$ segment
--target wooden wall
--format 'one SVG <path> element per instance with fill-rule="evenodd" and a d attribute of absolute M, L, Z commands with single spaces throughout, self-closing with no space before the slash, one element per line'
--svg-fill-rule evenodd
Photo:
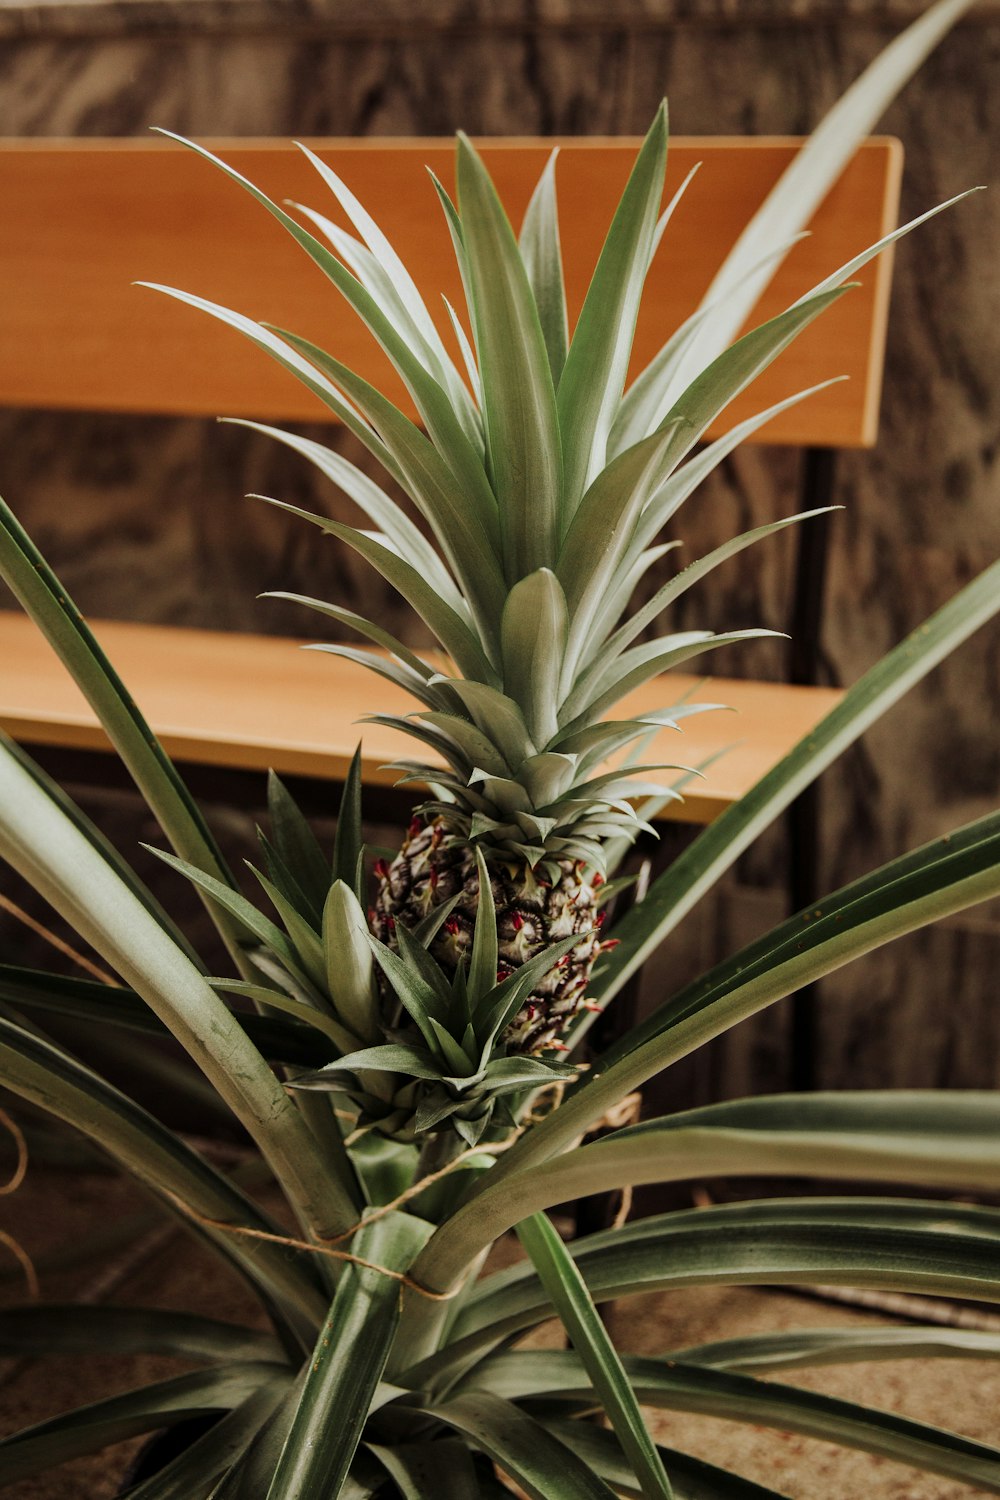
<path fill-rule="evenodd" d="M 132 135 L 155 123 L 193 135 L 401 134 L 642 133 L 665 92 L 679 133 L 804 133 L 923 0 L 804 0 L 374 0 L 362 7 L 233 0 L 0 6 L 0 134 Z M 95 614 L 279 631 L 305 628 L 300 617 L 253 597 L 274 586 L 373 601 L 393 628 L 406 628 L 402 609 L 346 554 L 241 498 L 248 491 L 276 493 L 299 504 L 338 504 L 268 445 L 234 429 L 185 421 L 0 413 L 0 483 L 85 610 Z M 824 653 L 825 680 L 846 684 L 999 552 L 1000 195 L 991 192 L 934 221 L 898 253 L 882 429 L 877 451 L 843 460 Z M 823 884 L 830 887 L 992 805 L 1000 778 L 997 629 L 982 633 L 824 781 Z M 989 1085 L 1000 1080 L 1000 916 L 986 909 L 895 947 L 824 987 L 816 1076 L 822 1084 Z M 985 3 L 949 37 L 882 124 L 906 144 L 905 213 L 994 175 L 1000 119 L 1000 6 Z M 749 858 L 651 970 L 652 993 L 781 915 L 782 842 L 777 836 Z M 687 556 L 793 507 L 796 469 L 790 454 L 756 449 L 740 457 L 686 509 Z M 679 625 L 785 625 L 788 551 L 781 539 L 732 565 L 685 607 Z M 777 1012 L 742 1032 L 688 1073 L 686 1092 L 734 1091 L 778 1085 L 787 1079 L 787 1023 Z M 762 675 L 780 668 L 777 649 L 763 645 L 717 666 Z"/>

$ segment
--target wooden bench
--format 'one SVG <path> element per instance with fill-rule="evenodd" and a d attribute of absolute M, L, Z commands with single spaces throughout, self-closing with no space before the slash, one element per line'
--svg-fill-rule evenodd
<path fill-rule="evenodd" d="M 138 278 L 169 283 L 310 336 L 406 404 L 402 391 L 369 335 L 266 214 L 190 152 L 157 140 L 0 142 L 0 276 L 11 292 L 0 315 L 0 405 L 119 412 L 255 416 L 288 422 L 323 419 L 326 410 L 297 383 L 210 319 L 130 284 Z M 360 668 L 268 638 L 107 621 L 97 632 L 153 726 L 183 765 L 255 772 L 272 767 L 297 777 L 339 779 L 358 734 L 356 719 L 365 712 L 411 706 Z M 829 455 L 838 448 L 868 446 L 875 438 L 891 266 L 884 256 L 864 273 L 862 289 L 843 299 L 725 413 L 718 430 L 796 390 L 843 372 L 852 377 L 773 421 L 758 440 L 804 449 L 807 499 L 820 504 L 832 481 Z M 696 160 L 704 163 L 675 219 L 676 229 L 651 274 L 633 362 L 637 370 L 696 303 L 733 240 L 797 149 L 795 140 L 674 140 L 666 189 L 669 196 Z M 836 702 L 836 692 L 808 686 L 709 680 L 699 693 L 737 708 L 739 715 L 700 715 L 655 749 L 691 764 L 736 741 L 738 745 L 670 817 L 705 823 L 741 794 Z M 428 163 L 449 185 L 453 151 L 449 141 L 314 141 L 380 222 L 435 308 L 440 290 L 462 303 L 446 232 L 423 168 Z M 862 147 L 763 296 L 753 322 L 779 309 L 895 224 L 901 161 L 899 143 L 874 139 Z M 92 714 L 29 621 L 0 611 L 0 726 L 31 747 L 71 751 L 98 781 L 107 777 L 106 741 Z M 572 320 L 638 143 L 585 139 L 561 142 L 559 204 L 574 233 L 563 237 Z M 316 179 L 295 148 L 270 142 L 212 142 L 212 146 L 276 198 L 317 202 Z M 484 154 L 516 223 L 554 141 L 483 142 Z M 400 738 L 367 728 L 364 778 L 375 786 L 392 778 L 382 767 L 404 748 Z M 807 549 L 799 579 L 800 615 L 817 609 L 823 574 Z M 674 675 L 669 689 L 654 683 L 627 707 L 671 701 L 692 682 Z"/>

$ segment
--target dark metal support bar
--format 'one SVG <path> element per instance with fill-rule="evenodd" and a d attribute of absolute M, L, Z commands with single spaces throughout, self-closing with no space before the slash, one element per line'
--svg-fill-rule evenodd
<path fill-rule="evenodd" d="M 827 576 L 830 517 L 822 515 L 798 527 L 793 604 L 789 625 L 788 675 L 791 683 L 816 684 L 819 676 L 823 614 Z M 814 783 L 799 796 L 786 813 L 788 844 L 788 896 L 792 912 L 800 910 L 818 898 L 820 790 Z M 792 1000 L 791 1025 L 791 1083 L 796 1090 L 812 1090 L 816 1083 L 819 987 L 814 984 L 801 989 Z M 815 509 L 831 504 L 835 489 L 836 451 L 826 448 L 807 448 L 803 455 L 799 510 Z"/>

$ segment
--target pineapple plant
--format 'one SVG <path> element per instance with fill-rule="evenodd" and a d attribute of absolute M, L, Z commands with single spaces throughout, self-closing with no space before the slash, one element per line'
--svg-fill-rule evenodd
<path fill-rule="evenodd" d="M 404 687 L 421 706 L 408 716 L 372 715 L 436 754 L 398 762 L 402 782 L 429 786 L 397 855 L 378 864 L 371 927 L 383 944 L 441 913 L 429 950 L 452 976 L 471 950 L 480 895 L 479 854 L 485 859 L 496 914 L 500 980 L 562 939 L 577 938 L 527 998 L 503 1037 L 509 1051 L 558 1052 L 586 1003 L 594 966 L 611 941 L 603 931 L 610 865 L 649 822 L 635 804 L 675 798 L 696 769 L 643 762 L 643 739 L 705 706 L 669 702 L 636 718 L 614 716 L 615 707 L 634 688 L 720 646 L 774 633 L 762 629 L 670 631 L 669 611 L 682 592 L 742 549 L 808 516 L 791 516 L 732 539 L 658 587 L 642 608 L 630 608 L 636 587 L 673 545 L 663 534 L 687 497 L 739 442 L 811 390 L 765 409 L 695 453 L 699 441 L 719 413 L 846 289 L 852 275 L 911 226 L 896 231 L 834 273 L 783 313 L 720 350 L 691 376 L 691 351 L 720 317 L 738 317 L 787 244 L 693 315 L 625 389 L 644 279 L 687 184 L 663 207 L 669 127 L 664 103 L 640 148 L 571 337 L 568 330 L 553 156 L 541 177 L 516 236 L 479 154 L 462 134 L 457 141 L 457 202 L 434 180 L 461 271 L 472 338 L 449 306 L 457 352 L 452 355 L 403 263 L 352 192 L 319 155 L 302 148 L 355 231 L 352 235 L 315 209 L 302 210 L 308 229 L 231 168 L 211 158 L 279 220 L 365 322 L 402 376 L 422 422 L 420 427 L 360 377 L 301 335 L 256 323 L 192 294 L 160 288 L 234 326 L 305 382 L 365 445 L 410 500 L 431 533 L 429 540 L 391 496 L 343 458 L 315 442 L 266 428 L 334 479 L 378 528 L 374 533 L 285 506 L 357 551 L 414 607 L 445 659 L 426 659 L 365 617 L 334 603 L 282 593 L 367 639 L 370 646 L 324 645 Z"/>
<path fill-rule="evenodd" d="M 634 685 L 729 638 L 696 631 L 635 643 L 688 584 L 774 527 L 732 540 L 628 610 L 635 584 L 662 554 L 661 530 L 702 477 L 768 412 L 690 456 L 712 416 L 835 298 L 872 248 L 771 322 L 731 345 L 726 331 L 768 267 L 754 253 L 626 391 L 625 373 L 641 283 L 670 213 L 659 210 L 667 120 L 661 111 L 645 140 L 571 341 L 566 332 L 551 165 L 516 239 L 473 147 L 460 138 L 457 205 L 442 197 L 468 290 L 471 345 L 456 324 L 463 376 L 389 246 L 321 161 L 317 166 L 356 224 L 357 238 L 313 215 L 332 248 L 263 199 L 367 321 L 406 378 L 425 432 L 316 346 L 176 291 L 234 326 L 299 376 L 365 441 L 418 507 L 432 540 L 367 477 L 315 443 L 281 433 L 368 511 L 376 533 L 308 516 L 370 561 L 419 611 L 446 657 L 424 658 L 342 605 L 304 600 L 380 649 L 331 646 L 408 688 L 421 708 L 397 724 L 436 755 L 401 765 L 403 778 L 430 787 L 400 851 L 383 866 L 368 929 L 356 771 L 348 781 L 332 865 L 277 779 L 259 878 L 281 927 L 242 895 L 198 809 L 43 558 L 0 503 L 0 571 L 75 673 L 213 916 L 239 978 L 217 978 L 123 857 L 23 751 L 0 737 L 0 852 L 91 945 L 120 982 L 108 984 L 0 965 L 0 1078 L 11 1093 L 78 1129 L 251 1288 L 274 1333 L 156 1308 L 33 1305 L 0 1313 L 0 1355 L 136 1352 L 183 1358 L 186 1372 L 71 1411 L 0 1440 L 0 1487 L 186 1416 L 219 1415 L 218 1423 L 131 1494 L 138 1498 L 411 1500 L 525 1494 L 539 1500 L 781 1495 L 654 1439 L 638 1403 L 731 1418 L 839 1441 L 1000 1495 L 1000 1449 L 933 1426 L 769 1378 L 784 1368 L 906 1356 L 1000 1358 L 996 1331 L 928 1327 L 797 1330 L 725 1338 L 622 1359 L 594 1304 L 638 1293 L 747 1282 L 822 1283 L 999 1301 L 996 1211 L 967 1196 L 997 1193 L 997 1097 L 972 1090 L 751 1097 L 607 1130 L 630 1093 L 706 1040 L 878 945 L 1000 894 L 1000 815 L 993 813 L 854 881 L 669 996 L 583 1075 L 560 1057 L 587 1024 L 581 995 L 606 1003 L 760 830 L 911 685 L 1000 610 L 1000 563 L 995 563 L 872 669 L 756 789 L 702 832 L 619 924 L 608 951 L 600 913 L 618 859 L 657 798 L 677 796 L 689 770 L 642 764 L 644 736 L 693 710 L 683 702 L 637 720 L 606 717 Z M 247 1135 L 289 1212 L 272 1218 L 246 1186 L 34 1025 L 34 1011 L 86 1015 L 94 1031 L 170 1032 L 201 1071 L 220 1107 Z M 964 1198 L 781 1196 L 665 1214 L 564 1244 L 545 1212 L 582 1194 L 706 1175 L 759 1177 L 761 1172 L 958 1192 Z M 821 186 L 965 3 L 941 0 L 861 80 L 804 154 Z M 762 222 L 782 245 L 809 206 L 783 186 Z M 512 1348 L 512 1343 L 557 1314 L 572 1348 Z M 524 1262 L 484 1272 L 489 1246 L 516 1227 Z M 552 1107 L 530 1109 L 549 1082 Z"/>

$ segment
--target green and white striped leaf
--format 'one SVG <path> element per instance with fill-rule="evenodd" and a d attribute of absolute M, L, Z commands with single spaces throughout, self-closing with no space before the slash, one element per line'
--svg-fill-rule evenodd
<path fill-rule="evenodd" d="M 551 154 L 529 202 L 522 225 L 518 245 L 536 306 L 554 386 L 558 387 L 568 351 L 568 325 L 556 196 L 555 169 L 558 153 L 558 147 Z"/>
<path fill-rule="evenodd" d="M 739 856 L 826 767 L 957 646 L 1000 611 L 1000 562 L 985 570 L 864 675 L 825 718 L 749 792 L 698 835 L 692 844 L 675 860 L 668 873 L 654 881 L 642 903 L 615 926 L 619 943 L 593 984 L 595 999 L 608 1001 Z"/>
<path fill-rule="evenodd" d="M 540 747 L 546 746 L 558 731 L 557 707 L 559 686 L 568 625 L 567 600 L 559 579 L 549 568 L 540 568 L 517 582 L 509 592 L 501 618 L 501 650 L 505 693 L 521 706 L 530 739 Z"/>
<path fill-rule="evenodd" d="M 41 1354 L 86 1355 L 107 1352 L 166 1356 L 210 1363 L 241 1361 L 281 1363 L 286 1355 L 274 1335 L 194 1314 L 141 1307 L 66 1303 L 11 1307 L 0 1310 L 0 1353 L 10 1358 L 35 1357 Z"/>
<path fill-rule="evenodd" d="M 933 1426 L 814 1392 L 707 1368 L 654 1359 L 626 1358 L 625 1367 L 642 1402 L 673 1410 L 690 1411 L 792 1431 L 853 1447 L 976 1485 L 988 1493 L 1000 1493 L 1000 1450 Z M 586 1397 L 588 1383 L 574 1353 L 549 1351 L 545 1356 L 544 1391 L 552 1399 L 551 1378 L 560 1364 L 568 1370 L 576 1363 L 583 1379 L 577 1384 L 568 1381 L 562 1393 L 567 1397 Z"/>
<path fill-rule="evenodd" d="M 680 1452 L 659 1446 L 658 1453 L 670 1471 L 676 1500 L 788 1500 L 783 1494 Z M 547 1429 L 580 1454 L 602 1478 L 626 1495 L 642 1495 L 634 1475 L 614 1435 L 589 1421 L 558 1421 L 547 1418 L 545 1422 Z"/>
<path fill-rule="evenodd" d="M 903 1359 L 1000 1359 L 1000 1333 L 984 1330 L 930 1325 L 911 1327 L 826 1328 L 775 1332 L 712 1342 L 676 1351 L 676 1357 L 683 1362 L 753 1374 L 783 1369 L 812 1368 L 849 1363 Z"/>
<path fill-rule="evenodd" d="M 425 369 L 448 394 L 463 431 L 474 449 L 482 451 L 482 433 L 477 410 L 435 328 L 411 278 L 385 238 L 352 193 L 319 158 L 301 146 L 330 184 L 338 183 L 343 202 L 367 243 L 355 238 L 325 216 L 303 204 L 292 205 L 321 232 L 373 300 L 386 322 L 395 327 Z"/>
<path fill-rule="evenodd" d="M 643 1500 L 672 1500 L 673 1492 L 658 1451 L 648 1431 L 637 1400 L 616 1351 L 590 1297 L 586 1284 L 547 1216 L 539 1214 L 521 1221 L 517 1227 L 518 1238 L 528 1255 L 601 1402 L 605 1414 L 638 1480 Z"/>
<path fill-rule="evenodd" d="M 0 498 L 0 575 L 51 645 L 95 712 L 146 802 L 180 857 L 200 866 L 226 885 L 234 882 L 212 834 L 173 765 L 67 593 L 6 504 Z M 238 957 L 238 941 L 227 913 L 211 900 L 205 904 L 234 959 Z M 120 856 L 113 856 L 104 839 L 98 843 L 107 860 L 115 863 L 121 877 L 151 911 L 156 909 L 133 873 L 122 873 Z M 93 843 L 97 843 L 89 823 L 77 809 L 69 810 L 64 794 L 55 790 L 53 797 Z M 23 751 L 9 748 L 6 753 L 28 768 L 31 764 Z M 42 773 L 32 766 L 31 775 L 43 786 Z"/>
<path fill-rule="evenodd" d="M 756 528 L 731 539 L 703 557 L 689 564 L 653 594 L 648 603 L 634 613 L 607 642 L 596 659 L 594 667 L 605 671 L 625 648 L 683 593 L 724 562 L 760 541 L 788 527 L 830 512 L 838 507 L 828 506 L 796 514 Z"/>
<path fill-rule="evenodd" d="M 76 827 L 0 745 L 0 853 L 154 1010 L 254 1138 L 306 1221 L 335 1232 L 353 1222 L 347 1194 L 325 1170 L 296 1111 L 269 1067 L 201 974 Z"/>
<path fill-rule="evenodd" d="M 276 1228 L 244 1194 L 152 1116 L 64 1052 L 0 1016 L 0 1050 L 6 1087 L 86 1134 L 170 1208 L 180 1212 L 189 1226 L 201 1234 L 197 1218 L 187 1218 L 187 1212 L 210 1220 L 246 1226 L 269 1233 Z M 322 1299 L 309 1262 L 269 1244 L 206 1228 L 203 1233 L 219 1252 L 242 1271 L 251 1284 L 282 1306 L 293 1319 L 322 1317 Z"/>
<path fill-rule="evenodd" d="M 652 679 L 708 651 L 752 640 L 781 637 L 782 633 L 765 629 L 749 629 L 720 634 L 704 631 L 682 632 L 633 647 L 600 673 L 589 670 L 580 680 L 562 706 L 561 719 L 564 714 L 560 741 L 590 726 L 631 692 Z"/>
<path fill-rule="evenodd" d="M 351 1263 L 344 1272 L 326 1322 L 321 1330 L 298 1404 L 266 1500 L 296 1500 L 309 1494 L 338 1496 L 360 1440 L 373 1394 L 381 1377 L 393 1340 L 400 1311 L 400 1283 L 383 1272 Z M 429 1226 L 414 1216 L 394 1212 L 361 1230 L 353 1242 L 354 1254 L 373 1265 L 400 1274 L 405 1273 Z"/>
<path fill-rule="evenodd" d="M 284 329 L 274 329 L 275 333 L 345 392 L 380 435 L 389 450 L 405 488 L 433 530 L 453 574 L 463 591 L 473 612 L 480 611 L 480 629 L 487 640 L 491 623 L 498 615 L 504 593 L 504 581 L 496 550 L 498 538 L 492 511 L 482 517 L 471 504 L 467 488 L 428 437 L 373 386 L 310 341 Z"/>
<path fill-rule="evenodd" d="M 840 376 L 799 392 L 747 418 L 707 445 L 672 475 L 656 494 L 638 522 L 629 554 L 629 558 L 638 558 L 687 499 L 730 453 L 777 416 L 833 385 L 843 383 Z"/>
<path fill-rule="evenodd" d="M 595 650 L 606 637 L 625 610 L 639 584 L 649 571 L 661 558 L 683 545 L 679 538 L 671 541 L 640 551 L 632 561 L 626 559 L 621 566 L 618 576 L 601 606 L 595 622 L 593 646 Z"/>
<path fill-rule="evenodd" d="M 114 869 L 124 883 L 155 918 L 164 930 L 198 968 L 203 970 L 205 965 L 188 938 L 139 877 L 121 853 L 73 800 L 31 757 L 28 751 L 0 730 L 0 747 L 25 770 L 50 799 Z"/>
<path fill-rule="evenodd" d="M 356 503 L 379 530 L 387 535 L 402 554 L 414 562 L 453 608 L 461 609 L 462 601 L 455 584 L 436 551 L 402 509 L 364 472 L 340 454 L 313 440 L 260 423 L 241 419 L 225 419 L 228 423 L 264 433 L 305 457 Z M 321 527 L 326 518 L 299 511 L 300 516 Z M 265 597 L 299 597 L 293 596 L 268 595 Z"/>
<path fill-rule="evenodd" d="M 703 304 L 682 323 L 633 382 L 623 397 L 613 424 L 609 442 L 609 456 L 614 457 L 648 435 L 658 427 L 671 403 L 672 382 L 684 356 L 693 343 L 699 328 L 713 309 Z M 807 236 L 803 233 L 793 237 L 766 256 L 745 275 L 744 279 L 767 267 L 774 269 L 794 245 Z M 736 295 L 738 285 L 730 289 L 728 295 Z"/>
<path fill-rule="evenodd" d="M 564 589 L 571 622 L 559 697 L 566 696 L 593 632 L 597 612 L 618 575 L 639 516 L 662 482 L 664 456 L 676 444 L 675 426 L 647 438 L 603 468 L 583 496 L 568 527 L 558 560 L 557 575 Z"/>
<path fill-rule="evenodd" d="M 552 374 L 532 291 L 510 224 L 484 166 L 466 136 L 458 134 L 457 181 L 472 322 L 480 372 L 488 463 L 499 509 L 505 575 L 509 586 L 538 567 L 551 566 L 557 544 L 562 486 L 562 450 Z"/>
<path fill-rule="evenodd" d="M 392 454 L 370 424 L 345 397 L 343 393 L 273 330 L 235 311 L 196 295 L 158 283 L 139 281 L 137 285 L 165 295 L 198 311 L 204 312 L 240 333 L 298 379 L 346 426 L 395 478 L 400 479 Z"/>
<path fill-rule="evenodd" d="M 468 1438 L 520 1484 L 532 1500 L 613 1500 L 613 1492 L 573 1451 L 548 1433 L 544 1427 L 514 1405 L 485 1392 L 474 1391 L 427 1410 L 428 1414 L 439 1419 Z"/>
<path fill-rule="evenodd" d="M 994 1191 L 1000 1184 L 1000 1101 L 988 1093 L 897 1091 L 884 1094 L 853 1093 L 768 1096 L 706 1107 L 617 1131 L 510 1181 L 506 1188 L 510 1211 L 532 1212 L 556 1202 L 570 1201 L 577 1193 L 607 1191 L 623 1184 L 674 1181 L 680 1178 L 771 1174 L 826 1177 L 835 1180 L 904 1182 Z"/>
<path fill-rule="evenodd" d="M 280 599 L 305 606 L 364 636 L 391 654 L 417 678 L 425 684 L 438 670 L 424 661 L 383 627 L 343 607 L 318 599 L 286 591 L 269 591 L 260 597 Z M 455 707 L 446 701 L 435 702 L 435 706 Z"/>
<path fill-rule="evenodd" d="M 318 642 L 305 645 L 303 649 L 333 656 L 356 664 L 401 688 L 427 707 L 453 709 L 455 705 L 449 702 L 445 693 L 439 692 L 428 686 L 426 675 L 413 672 L 406 666 L 388 659 L 380 653 L 328 642 Z"/>
<path fill-rule="evenodd" d="M 492 501 L 481 458 L 460 423 L 446 391 L 430 373 L 368 291 L 326 247 L 239 173 L 201 146 L 169 132 L 160 131 L 212 163 L 247 192 L 282 224 L 364 321 L 401 376 L 432 439 L 461 484 L 466 487 L 468 499 L 481 520 L 487 520 L 492 512 Z"/>
<path fill-rule="evenodd" d="M 591 1236 L 574 1244 L 570 1249 L 596 1302 L 637 1294 L 703 1285 L 839 1284 L 991 1301 L 1000 1299 L 995 1247 L 1000 1237 L 1000 1215 L 990 1210 L 893 1197 L 876 1200 L 839 1197 L 835 1199 L 776 1199 L 679 1212 L 628 1223 L 619 1230 Z M 484 1353 L 551 1316 L 552 1306 L 535 1272 L 523 1264 L 493 1274 L 476 1284 L 451 1325 L 449 1346 L 406 1375 L 407 1383 L 434 1383 L 470 1366 Z M 514 1356 L 505 1356 L 504 1368 L 517 1380 Z M 504 1385 L 500 1393 L 515 1397 L 517 1385 Z"/>
<path fill-rule="evenodd" d="M 673 391 L 679 391 L 692 372 L 717 355 L 739 331 L 774 272 L 773 247 L 786 243 L 806 224 L 859 145 L 934 47 L 971 5 L 974 0 L 938 0 L 883 50 L 865 72 L 850 86 L 824 118 L 735 243 L 705 295 L 702 306 L 710 309 L 686 360 L 674 379 Z"/>
<path fill-rule="evenodd" d="M 463 673 L 489 681 L 494 675 L 481 644 L 465 620 L 440 597 L 419 571 L 384 543 L 370 534 L 333 521 L 324 523 L 324 530 L 347 544 L 373 566 L 407 601 L 429 628 Z M 290 508 L 267 497 L 260 497 L 280 509 Z"/>
<path fill-rule="evenodd" d="M 661 429 L 677 423 L 675 440 L 669 453 L 670 462 L 663 475 L 664 480 L 699 439 L 711 423 L 732 400 L 745 389 L 818 317 L 838 300 L 850 287 L 838 286 L 833 289 L 811 294 L 783 312 L 744 335 L 699 372 L 673 403 L 660 425 Z"/>
<path fill-rule="evenodd" d="M 607 462 L 607 444 L 612 422 L 624 387 L 642 291 L 651 258 L 663 188 L 667 150 L 667 109 L 662 103 L 643 144 L 614 217 L 575 328 L 558 389 L 558 413 L 566 466 L 563 529 L 570 523 L 580 499 Z"/>
<path fill-rule="evenodd" d="M 289 1379 L 279 1365 L 252 1363 L 236 1363 L 177 1377 L 79 1408 L 0 1441 L 0 1484 L 7 1484 L 114 1443 L 161 1428 L 190 1417 L 234 1408 L 253 1396 L 262 1383 L 274 1384 Z"/>
<path fill-rule="evenodd" d="M 997 1145 L 1000 1107 L 992 1096 L 980 1094 L 938 1094 L 910 1091 L 887 1095 L 791 1096 L 714 1107 L 713 1113 L 699 1111 L 620 1132 L 537 1165 L 502 1173 L 499 1162 L 475 1195 L 437 1232 L 416 1273 L 434 1288 L 448 1287 L 473 1257 L 524 1216 L 587 1193 L 613 1190 L 629 1184 L 675 1181 L 698 1175 L 748 1175 L 771 1172 L 852 1180 L 934 1184 L 994 1190 L 1000 1179 L 1000 1149 Z M 601 1074 L 595 1083 L 585 1084 L 555 1114 L 567 1116 L 577 1138 L 592 1106 L 591 1096 L 623 1097 L 601 1088 Z M 557 1131 L 547 1124 L 544 1136 L 559 1136 L 568 1125 L 560 1118 Z M 784 1124 L 788 1117 L 800 1119 L 801 1131 Z"/>

